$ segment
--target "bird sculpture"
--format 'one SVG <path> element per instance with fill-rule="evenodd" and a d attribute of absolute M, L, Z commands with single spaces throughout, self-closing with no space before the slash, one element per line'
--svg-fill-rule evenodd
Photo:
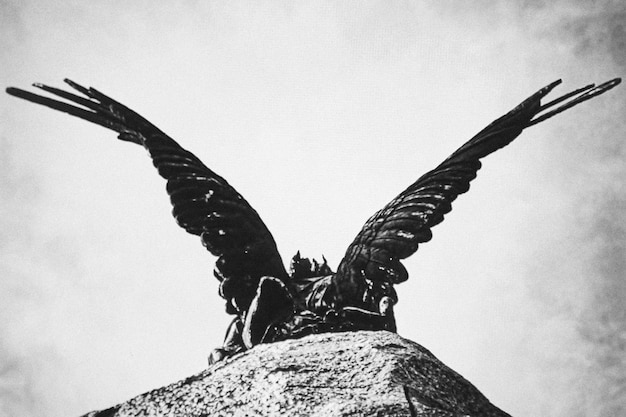
<path fill-rule="evenodd" d="M 34 86 L 67 101 L 61 101 L 12 87 L 6 89 L 8 94 L 67 113 L 117 132 L 119 139 L 144 146 L 159 174 L 167 180 L 167 189 L 177 223 L 189 233 L 199 236 L 206 249 L 217 258 L 214 274 L 219 281 L 219 293 L 226 301 L 226 312 L 235 316 L 227 330 L 223 346 L 210 352 L 209 362 L 213 363 L 259 344 L 300 337 L 314 333 L 365 330 L 396 330 L 393 306 L 399 301 L 394 286 L 408 279 L 408 274 L 401 261 L 416 252 L 418 245 L 432 239 L 431 228 L 440 223 L 458 195 L 467 192 L 480 167 L 482 158 L 509 144 L 525 129 L 609 90 L 622 82 L 617 78 L 598 85 L 587 85 L 544 104 L 541 100 L 562 81 L 557 80 L 536 92 L 508 113 L 491 123 L 453 153 L 438 166 L 420 177 L 368 220 L 347 249 L 334 273 L 324 258 L 321 262 L 295 255 L 287 272 L 271 234 L 255 210 L 228 182 L 205 165 L 195 156 L 143 117 L 94 88 L 86 88 L 70 80 L 64 81 L 79 94 L 40 84 Z"/>

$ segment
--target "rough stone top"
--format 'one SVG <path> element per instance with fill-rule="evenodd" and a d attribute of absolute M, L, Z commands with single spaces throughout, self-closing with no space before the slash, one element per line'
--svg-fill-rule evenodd
<path fill-rule="evenodd" d="M 189 378 L 138 396 L 126 402 L 106 410 L 88 413 L 85 417 L 142 416 L 365 416 L 420 416 L 457 417 L 461 416 L 502 417 L 510 416 L 493 405 L 468 381 L 434 357 L 427 349 L 394 333 L 384 331 L 370 332 L 355 332 L 319 334 L 299 339 L 260 345 L 217 364 Z"/>

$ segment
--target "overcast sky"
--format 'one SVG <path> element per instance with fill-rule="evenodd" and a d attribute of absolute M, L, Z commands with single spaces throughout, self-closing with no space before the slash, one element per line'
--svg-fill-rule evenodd
<path fill-rule="evenodd" d="M 35 81 L 59 86 L 65 77 L 95 87 L 144 115 L 223 176 L 255 207 L 274 235 L 285 262 L 299 249 L 305 257 L 326 257 L 334 268 L 367 217 L 494 119 L 549 82 L 564 78 L 555 96 L 586 84 L 626 75 L 626 4 L 622 1 L 411 1 L 307 2 L 279 1 L 211 2 L 35 1 L 1 0 L 0 5 L 0 85 L 26 87 Z M 0 101 L 0 416 L 70 416 L 108 407 L 205 369 L 208 352 L 221 343 L 228 320 L 212 274 L 214 259 L 195 238 L 175 225 L 164 186 L 142 148 L 115 140 L 114 132 L 2 94 Z M 495 404 L 515 416 L 614 416 L 626 414 L 626 162 L 626 89 L 622 87 L 524 132 L 516 142 L 486 159 L 469 193 L 458 198 L 445 222 L 434 229 L 434 238 L 405 263 L 411 279 L 398 287 L 398 333 L 421 344 L 476 385 Z"/>

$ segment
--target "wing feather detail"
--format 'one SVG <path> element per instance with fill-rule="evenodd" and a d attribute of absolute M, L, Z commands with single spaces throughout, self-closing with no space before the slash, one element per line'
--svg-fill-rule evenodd
<path fill-rule="evenodd" d="M 369 218 L 348 249 L 338 268 L 334 280 L 335 304 L 342 305 L 367 291 L 378 283 L 398 284 L 408 279 L 408 273 L 400 261 L 410 256 L 418 250 L 419 244 L 429 241 L 432 237 L 431 228 L 442 222 L 445 214 L 451 211 L 453 201 L 461 194 L 467 192 L 481 165 L 480 159 L 509 144 L 527 127 L 538 123 L 580 103 L 603 93 L 619 84 L 621 79 L 614 79 L 598 86 L 588 85 L 542 105 L 540 100 L 559 84 L 560 79 L 538 91 L 508 113 L 494 121 L 467 142 L 434 169 L 421 177 L 379 211 Z M 569 99 L 570 100 L 558 107 L 553 107 Z"/>
<path fill-rule="evenodd" d="M 217 258 L 215 275 L 220 281 L 220 295 L 227 299 L 227 312 L 239 314 L 247 309 L 255 294 L 257 285 L 261 277 L 266 275 L 285 280 L 287 276 L 273 237 L 257 213 L 239 193 L 224 179 L 207 167 L 192 153 L 182 148 L 179 144 L 141 116 L 118 102 L 92 88 L 86 88 L 69 80 L 64 81 L 85 97 L 56 88 L 38 84 L 34 86 L 71 102 L 70 104 L 15 88 L 8 88 L 7 92 L 11 95 L 64 112 L 119 132 L 119 139 L 142 145 L 148 152 L 159 174 L 168 181 L 166 188 L 173 206 L 172 213 L 178 224 L 188 232 L 201 237 L 202 243 Z"/>

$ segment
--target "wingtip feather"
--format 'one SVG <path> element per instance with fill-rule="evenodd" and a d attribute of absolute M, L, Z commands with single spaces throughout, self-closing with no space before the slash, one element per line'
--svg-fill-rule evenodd
<path fill-rule="evenodd" d="M 536 94 L 536 98 L 541 98 L 545 96 L 549 93 L 557 86 L 562 83 L 562 79 L 558 79 L 539 90 Z"/>
<path fill-rule="evenodd" d="M 89 96 L 89 89 L 84 87 L 81 85 L 73 81 L 66 77 L 63 81 L 71 87 L 87 96 Z"/>
<path fill-rule="evenodd" d="M 622 80 L 621 77 L 617 77 L 613 79 L 606 82 L 605 84 L 607 88 L 612 88 L 620 84 Z"/>
<path fill-rule="evenodd" d="M 7 87 L 5 90 L 6 93 L 15 97 L 16 97 L 28 100 L 28 96 L 33 94 L 29 92 L 15 87 Z"/>
<path fill-rule="evenodd" d="M 562 83 L 562 79 L 558 79 L 556 80 L 547 86 L 549 88 L 553 88 Z"/>

